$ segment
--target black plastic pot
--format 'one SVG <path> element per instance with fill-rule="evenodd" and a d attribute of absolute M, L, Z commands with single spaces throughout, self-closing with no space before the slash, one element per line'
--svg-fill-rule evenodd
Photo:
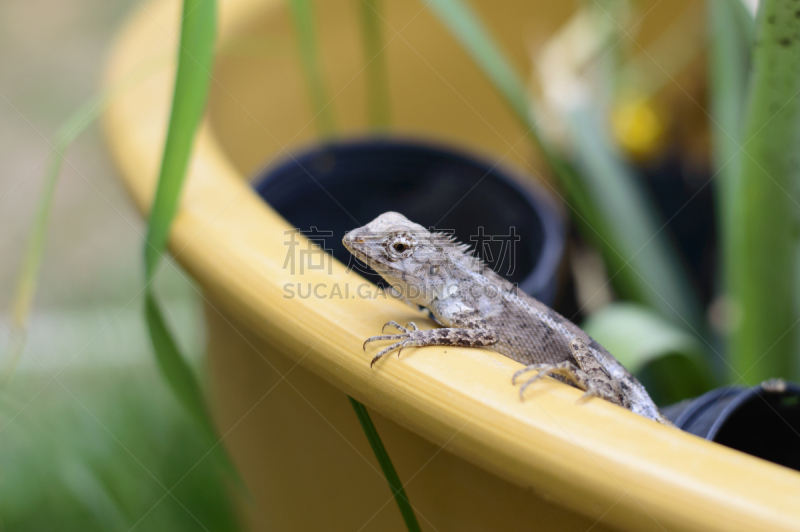
<path fill-rule="evenodd" d="M 475 245 L 482 240 L 483 246 L 476 246 L 478 254 L 498 272 L 541 301 L 552 304 L 557 288 L 557 273 L 565 249 L 565 231 L 563 218 L 553 199 L 535 184 L 535 178 L 498 164 L 442 147 L 405 141 L 382 139 L 336 142 L 311 148 L 267 169 L 256 181 L 258 193 L 292 224 L 329 250 L 340 261 L 350 265 L 353 259 L 341 243 L 344 233 L 367 223 L 384 212 L 395 211 L 424 226 L 453 232 L 459 241 Z M 379 278 L 373 273 L 372 281 L 378 282 Z"/>
<path fill-rule="evenodd" d="M 663 409 L 663 413 L 679 428 L 701 437 L 796 470 L 800 470 L 800 386 L 780 381 L 772 381 L 752 388 L 738 387 L 724 387 L 713 390 L 695 399 L 689 399 Z"/>

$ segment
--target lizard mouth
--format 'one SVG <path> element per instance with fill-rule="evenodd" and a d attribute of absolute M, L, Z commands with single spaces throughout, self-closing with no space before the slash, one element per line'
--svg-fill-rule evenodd
<path fill-rule="evenodd" d="M 359 260 L 363 262 L 374 269 L 374 265 L 372 260 L 368 256 L 364 249 L 365 245 L 365 239 L 361 236 L 351 232 L 345 235 L 342 241 L 346 249 Z"/>
<path fill-rule="evenodd" d="M 385 279 L 390 282 L 394 279 L 391 269 L 386 266 L 380 259 L 372 256 L 367 252 L 368 245 L 368 239 L 358 234 L 348 233 L 343 239 L 343 244 L 348 251 L 356 258 L 375 271 Z M 416 275 L 409 275 L 409 280 L 414 279 L 418 279 Z"/>

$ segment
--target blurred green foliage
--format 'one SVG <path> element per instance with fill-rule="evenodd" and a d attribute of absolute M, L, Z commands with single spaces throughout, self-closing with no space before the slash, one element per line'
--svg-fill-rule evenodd
<path fill-rule="evenodd" d="M 721 316 L 726 355 L 719 354 L 678 256 L 663 233 L 669 222 L 658 217 L 631 166 L 621 156 L 619 147 L 610 142 L 612 97 L 628 87 L 616 87 L 617 80 L 626 79 L 618 55 L 610 53 L 635 27 L 624 22 L 634 3 L 621 0 L 598 1 L 584 4 L 572 21 L 581 27 L 579 34 L 556 36 L 579 50 L 594 41 L 594 56 L 602 74 L 586 82 L 586 75 L 574 75 L 587 65 L 570 65 L 569 53 L 560 57 L 565 72 L 547 72 L 544 78 L 574 74 L 571 87 L 583 96 L 534 103 L 492 36 L 464 0 L 431 0 L 429 5 L 527 127 L 567 197 L 567 203 L 584 238 L 601 251 L 615 289 L 621 298 L 644 304 L 641 308 L 608 306 L 586 323 L 599 340 L 633 366 L 663 403 L 699 394 L 722 382 L 754 384 L 769 378 L 798 378 L 798 361 L 795 276 L 797 269 L 798 167 L 800 68 L 800 19 L 792 0 L 762 0 L 755 22 L 739 0 L 708 0 L 709 89 L 712 111 L 712 138 L 722 250 Z M 566 125 L 566 140 L 540 126 L 536 110 L 549 106 Z M 642 343 L 650 333 L 660 337 L 664 344 L 642 355 Z"/>
<path fill-rule="evenodd" d="M 662 231 L 668 222 L 659 218 L 639 183 L 636 169 L 608 139 L 612 90 L 597 90 L 579 105 L 557 109 L 565 125 L 567 144 L 543 126 L 527 86 L 466 0 L 432 0 L 427 4 L 474 60 L 504 98 L 550 166 L 583 237 L 601 252 L 618 296 L 627 302 L 612 304 L 589 317 L 584 327 L 640 376 L 660 405 L 695 395 L 724 382 L 754 383 L 769 377 L 797 378 L 796 303 L 797 148 L 799 119 L 800 22 L 790 0 L 762 0 L 756 22 L 738 0 L 708 0 L 708 65 L 716 196 L 725 282 L 719 286 L 726 324 L 719 339 L 710 333 L 679 258 Z M 0 394 L 0 530 L 238 530 L 228 477 L 222 476 L 202 393 L 191 366 L 181 354 L 151 291 L 147 292 L 147 318 L 162 373 L 145 366 L 72 368 L 53 380 L 50 371 L 19 372 Z M 167 241 L 193 139 L 204 109 L 213 54 L 215 19 L 214 2 L 186 0 L 178 79 L 159 186 L 145 250 L 147 283 L 153 280 Z M 25 329 L 31 307 L 57 175 L 65 148 L 100 109 L 94 100 L 61 129 L 18 285 L 12 335 Z M 366 66 L 368 115 L 372 127 L 386 128 L 390 121 L 388 73 L 383 51 L 379 0 L 362 0 L 360 7 Z M 319 66 L 312 6 L 306 0 L 287 0 L 296 28 L 302 65 L 320 135 L 330 135 L 336 130 Z M 628 2 L 606 1 L 584 6 L 598 22 L 610 18 L 616 25 L 594 28 L 598 49 L 625 37 L 626 29 L 615 21 Z M 415 521 L 387 455 L 380 460 L 411 530 Z M 603 64 L 602 89 L 615 88 L 624 68 L 613 53 Z M 193 416 L 189 417 L 162 385 L 164 377 Z M 361 405 L 353 402 L 368 435 L 374 430 Z M 10 367 L 15 365 L 25 340 L 18 338 Z M 374 432 L 369 440 L 380 455 L 380 440 Z"/>
<path fill-rule="evenodd" d="M 172 532 L 206 530 L 230 531 L 239 529 L 230 492 L 215 461 L 208 458 L 210 447 L 197 426 L 167 391 L 153 368 L 146 366 L 126 366 L 113 368 L 66 370 L 55 382 L 47 372 L 20 372 L 0 396 L 0 530 L 21 532 L 158 530 Z"/>
<path fill-rule="evenodd" d="M 664 316 L 675 321 L 683 319 L 700 328 L 700 312 L 680 264 L 670 252 L 663 235 L 657 229 L 660 225 L 647 198 L 638 187 L 636 179 L 607 143 L 603 144 L 602 126 L 595 127 L 596 114 L 605 102 L 596 100 L 587 105 L 558 109 L 560 119 L 571 126 L 570 133 L 574 144 L 571 150 L 562 150 L 558 140 L 549 135 L 531 99 L 529 89 L 483 23 L 464 0 L 431 0 L 428 5 L 470 55 L 504 98 L 546 160 L 564 193 L 574 221 L 586 239 L 599 249 L 613 272 L 612 282 L 623 297 L 644 303 L 659 310 Z M 614 37 L 614 33 L 597 37 L 598 48 Z M 594 17 L 608 16 L 599 8 L 589 7 Z M 556 106 L 576 100 L 566 93 Z M 582 92 L 581 80 L 576 80 L 573 89 Z"/>
<path fill-rule="evenodd" d="M 714 387 L 715 382 L 711 368 L 706 357 L 705 344 L 693 334 L 684 328 L 665 320 L 655 311 L 641 305 L 621 302 L 612 304 L 589 316 L 582 325 L 586 332 L 612 353 L 628 369 L 640 377 L 656 404 L 671 404 L 685 398 L 697 396 Z"/>

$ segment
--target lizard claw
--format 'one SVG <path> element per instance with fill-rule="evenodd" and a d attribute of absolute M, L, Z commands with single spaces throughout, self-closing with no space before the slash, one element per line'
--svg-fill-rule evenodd
<path fill-rule="evenodd" d="M 398 348 L 398 359 L 403 348 L 410 345 L 414 345 L 412 335 L 419 330 L 414 322 L 409 322 L 405 328 L 392 319 L 383 326 L 382 333 L 388 325 L 394 327 L 402 332 L 401 334 L 389 335 L 382 334 L 366 339 L 362 347 L 365 351 L 367 343 L 374 341 L 387 340 L 399 340 L 399 341 L 385 348 L 375 355 L 370 364 L 370 368 L 381 358 L 386 354 Z"/>
<path fill-rule="evenodd" d="M 394 350 L 399 348 L 398 353 L 398 358 L 402 350 L 407 344 L 408 340 L 408 334 L 403 334 L 401 335 L 391 335 L 390 338 L 393 339 L 401 338 L 401 340 L 385 348 L 375 355 L 370 364 L 371 368 L 375 363 L 386 354 Z"/>
<path fill-rule="evenodd" d="M 396 342 L 377 353 L 371 362 L 371 366 L 387 353 L 398 350 L 398 357 L 404 347 L 441 346 L 454 346 L 473 347 L 494 345 L 498 339 L 497 333 L 490 327 L 478 327 L 484 323 L 473 320 L 467 323 L 475 327 L 469 330 L 464 330 L 456 328 L 446 328 L 426 330 L 420 330 L 415 323 L 409 322 L 405 328 L 394 321 L 388 321 L 385 326 L 392 326 L 400 330 L 401 334 L 388 335 L 382 334 L 368 338 L 364 343 L 363 348 L 366 349 L 366 344 L 373 341 L 384 340 L 391 340 Z"/>
<path fill-rule="evenodd" d="M 378 335 L 367 338 L 362 347 L 365 351 L 367 343 L 375 341 L 386 340 L 390 340 L 401 339 L 407 337 L 409 333 L 402 333 L 404 334 L 392 335 Z"/>
<path fill-rule="evenodd" d="M 589 389 L 585 391 L 577 401 L 577 403 L 584 403 L 590 399 L 594 397 L 600 396 L 600 390 L 594 387 L 590 387 Z"/>
<path fill-rule="evenodd" d="M 406 327 L 401 326 L 401 325 L 393 320 L 391 320 L 384 325 L 382 329 L 382 334 L 387 326 L 392 326 L 404 333 L 409 333 L 409 332 L 418 330 L 418 328 L 414 322 L 409 322 Z"/>
<path fill-rule="evenodd" d="M 520 396 L 520 400 L 524 400 L 524 393 L 527 388 L 539 380 L 559 370 L 557 366 L 550 364 L 533 364 L 516 372 L 512 378 L 512 384 L 516 384 L 516 378 L 520 375 L 531 370 L 535 370 L 539 373 L 526 381 L 520 388 L 519 394 Z"/>
<path fill-rule="evenodd" d="M 388 340 L 395 340 L 396 342 L 377 353 L 370 363 L 371 368 L 381 357 L 397 349 L 398 358 L 404 347 L 411 346 L 426 345 L 419 342 L 424 331 L 420 331 L 413 322 L 409 323 L 406 329 L 392 320 L 385 325 L 391 325 L 405 332 L 393 335 L 379 335 L 368 338 L 364 343 L 364 349 L 366 349 L 366 344 L 373 341 Z"/>
<path fill-rule="evenodd" d="M 549 364 L 531 364 L 515 372 L 512 378 L 512 385 L 516 383 L 517 378 L 523 374 L 533 370 L 540 371 L 540 372 L 548 368 L 553 366 Z"/>
<path fill-rule="evenodd" d="M 400 331 L 405 333 L 408 332 L 408 329 L 402 326 L 394 320 L 389 320 L 382 328 L 382 333 L 384 332 L 386 327 L 388 326 L 392 326 L 399 330 Z"/>

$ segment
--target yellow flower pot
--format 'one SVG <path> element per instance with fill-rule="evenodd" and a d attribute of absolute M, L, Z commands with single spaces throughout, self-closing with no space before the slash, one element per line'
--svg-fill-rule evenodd
<path fill-rule="evenodd" d="M 390 319 L 433 327 L 420 313 L 396 301 L 381 299 L 284 299 L 283 285 L 299 280 L 283 268 L 287 252 L 284 232 L 291 227 L 254 194 L 247 179 L 259 165 L 316 138 L 285 5 L 274 0 L 221 0 L 218 56 L 210 110 L 196 143 L 186 186 L 170 240 L 171 251 L 202 287 L 207 304 L 209 351 L 208 377 L 217 426 L 254 499 L 247 516 L 255 530 L 405 530 L 401 517 L 346 395 L 355 397 L 369 408 L 424 530 L 699 530 L 800 530 L 800 474 L 654 423 L 599 400 L 577 405 L 578 391 L 553 381 L 542 382 L 522 403 L 509 377 L 520 365 L 488 350 L 448 348 L 409 349 L 372 370 L 361 343 Z M 393 118 L 399 132 L 440 140 L 527 165 L 532 158 L 520 128 L 486 81 L 419 1 L 385 3 Z M 111 54 L 106 80 L 108 88 L 120 87 L 104 117 L 109 145 L 130 193 L 142 211 L 147 212 L 158 171 L 172 91 L 175 65 L 158 67 L 176 56 L 180 9 L 177 0 L 156 0 L 135 11 Z M 359 2 L 316 1 L 323 65 L 331 83 L 334 113 L 346 132 L 364 131 L 363 62 L 357 27 Z M 546 2 L 493 3 L 483 0 L 473 3 L 523 69 L 528 51 L 515 37 L 549 32 L 568 15 L 569 8 Z M 306 270 L 302 282 L 357 286 L 361 279 L 336 262 L 331 272 Z"/>

